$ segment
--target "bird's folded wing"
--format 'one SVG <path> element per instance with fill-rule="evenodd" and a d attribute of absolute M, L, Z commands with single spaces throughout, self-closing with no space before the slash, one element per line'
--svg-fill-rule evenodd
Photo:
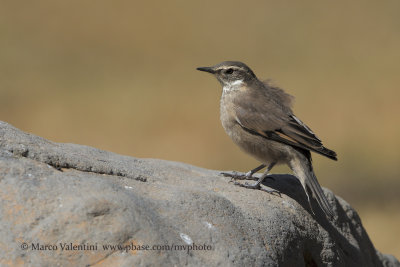
<path fill-rule="evenodd" d="M 320 139 L 302 122 L 298 118 L 283 108 L 277 103 L 270 101 L 264 104 L 241 101 L 239 105 L 236 105 L 235 112 L 237 122 L 243 129 L 252 134 L 264 137 L 264 138 L 288 145 L 313 151 L 332 159 L 336 160 L 336 153 L 324 147 Z"/>

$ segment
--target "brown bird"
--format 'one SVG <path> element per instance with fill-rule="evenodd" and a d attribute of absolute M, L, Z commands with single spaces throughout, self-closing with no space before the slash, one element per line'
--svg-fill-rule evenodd
<path fill-rule="evenodd" d="M 327 216 L 332 217 L 333 213 L 313 170 L 310 150 L 337 161 L 336 153 L 324 147 L 320 139 L 299 119 L 293 113 L 291 108 L 293 97 L 286 93 L 281 89 L 259 80 L 250 68 L 243 63 L 234 61 L 226 61 L 210 67 L 201 67 L 196 69 L 214 74 L 223 87 L 220 105 L 220 118 L 225 131 L 242 150 L 256 158 L 263 164 L 248 172 L 244 177 L 246 179 L 253 179 L 252 175 L 263 168 L 268 167 L 255 184 L 241 183 L 235 182 L 236 185 L 253 189 L 260 189 L 272 193 L 277 191 L 260 187 L 261 184 L 275 164 L 287 164 L 301 182 L 310 204 L 310 198 L 306 188 L 309 188 L 320 206 Z M 240 179 L 244 175 L 230 174 L 233 178 Z"/>

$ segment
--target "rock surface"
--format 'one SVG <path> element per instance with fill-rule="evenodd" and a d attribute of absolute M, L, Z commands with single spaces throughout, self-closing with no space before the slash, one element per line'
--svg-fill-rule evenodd
<path fill-rule="evenodd" d="M 141 159 L 124 156 L 81 145 L 55 143 L 21 131 L 4 122 L 0 122 L 0 266 L 143 266 L 298 266 L 400 266 L 399 261 L 392 256 L 382 254 L 376 251 L 360 221 L 358 214 L 345 201 L 328 190 L 324 190 L 336 216 L 330 223 L 314 201 L 313 206 L 315 216 L 309 209 L 305 194 L 296 178 L 290 175 L 275 175 L 275 180 L 266 181 L 269 186 L 282 192 L 281 196 L 272 195 L 262 191 L 244 189 L 229 183 L 230 179 L 219 175 L 218 171 L 207 170 L 181 163 L 152 159 Z"/>

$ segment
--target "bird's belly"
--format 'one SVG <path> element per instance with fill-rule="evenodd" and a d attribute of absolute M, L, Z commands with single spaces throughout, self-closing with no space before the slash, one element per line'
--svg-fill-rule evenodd
<path fill-rule="evenodd" d="M 239 124 L 235 123 L 223 123 L 223 126 L 228 135 L 230 136 L 234 143 L 238 145 L 243 151 L 249 154 L 261 162 L 267 164 L 272 162 L 276 162 L 277 164 L 288 163 L 291 159 L 291 155 L 292 155 L 290 147 L 262 137 L 249 133 L 242 128 Z"/>

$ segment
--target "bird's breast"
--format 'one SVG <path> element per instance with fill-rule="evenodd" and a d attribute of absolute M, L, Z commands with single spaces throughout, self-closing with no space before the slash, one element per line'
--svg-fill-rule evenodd
<path fill-rule="evenodd" d="M 232 130 L 234 130 L 234 127 L 236 123 L 235 114 L 235 108 L 233 102 L 233 97 L 230 93 L 226 93 L 224 92 L 221 97 L 220 104 L 220 119 L 223 127 L 227 133 L 232 139 Z"/>

